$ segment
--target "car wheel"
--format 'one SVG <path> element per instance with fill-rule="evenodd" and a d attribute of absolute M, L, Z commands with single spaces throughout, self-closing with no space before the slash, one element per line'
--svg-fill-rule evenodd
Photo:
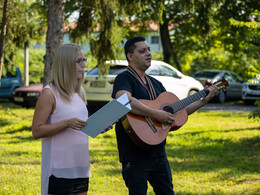
<path fill-rule="evenodd" d="M 224 103 L 226 100 L 226 94 L 222 92 L 222 93 L 219 94 L 217 101 L 220 103 Z"/>
<path fill-rule="evenodd" d="M 190 90 L 188 94 L 188 96 L 190 96 L 198 92 L 195 90 Z"/>

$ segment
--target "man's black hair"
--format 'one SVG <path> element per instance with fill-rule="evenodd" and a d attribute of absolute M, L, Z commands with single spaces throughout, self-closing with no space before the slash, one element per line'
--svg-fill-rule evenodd
<path fill-rule="evenodd" d="M 142 42 L 146 41 L 145 37 L 141 36 L 137 36 L 133 37 L 128 40 L 127 41 L 124 46 L 125 56 L 126 54 L 126 58 L 128 61 L 127 54 L 129 53 L 133 53 L 133 52 L 136 47 L 135 43 L 138 42 Z"/>

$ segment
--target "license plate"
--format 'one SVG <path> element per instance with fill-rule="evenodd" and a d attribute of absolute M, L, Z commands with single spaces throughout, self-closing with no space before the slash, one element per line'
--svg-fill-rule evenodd
<path fill-rule="evenodd" d="M 103 81 L 95 81 L 91 82 L 90 86 L 92 87 L 103 88 L 105 87 L 105 82 Z"/>
<path fill-rule="evenodd" d="M 24 102 L 24 98 L 20 97 L 14 97 L 14 101 L 19 102 Z"/>

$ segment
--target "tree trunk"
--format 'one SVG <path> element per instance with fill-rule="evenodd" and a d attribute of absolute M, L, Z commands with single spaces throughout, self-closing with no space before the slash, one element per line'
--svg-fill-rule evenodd
<path fill-rule="evenodd" d="M 1 32 L 0 43 L 0 81 L 1 79 L 2 72 L 3 62 L 3 58 L 4 46 L 4 42 L 6 27 L 6 22 L 7 8 L 8 0 L 5 0 L 4 3 L 3 11 L 2 26 Z M 1 81 L 0 84 L 1 86 Z"/>
<path fill-rule="evenodd" d="M 48 0 L 48 27 L 46 41 L 46 53 L 44 57 L 45 63 L 44 74 L 44 78 L 43 85 L 45 86 L 49 80 L 52 62 L 54 55 L 54 54 L 56 47 L 63 43 L 64 29 L 64 16 L 65 0 Z"/>
<path fill-rule="evenodd" d="M 173 57 L 174 62 L 177 68 L 181 73 L 182 71 L 182 69 L 179 62 L 177 55 L 174 51 L 172 46 L 169 32 L 168 25 L 168 20 L 166 18 L 165 11 L 163 14 L 163 24 L 160 24 L 160 35 L 162 44 L 163 52 L 164 62 L 169 63 L 170 63 L 170 58 Z"/>
<path fill-rule="evenodd" d="M 161 40 L 163 51 L 163 61 L 167 63 L 170 63 L 171 52 L 170 51 L 171 44 L 169 35 L 168 24 L 165 20 L 163 24 L 160 24 L 160 34 Z"/>
<path fill-rule="evenodd" d="M 28 86 L 29 84 L 29 48 L 27 43 L 26 46 L 24 48 L 24 86 Z"/>

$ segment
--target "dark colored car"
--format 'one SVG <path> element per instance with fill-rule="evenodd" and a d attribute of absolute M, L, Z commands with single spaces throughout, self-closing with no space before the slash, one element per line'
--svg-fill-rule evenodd
<path fill-rule="evenodd" d="M 200 70 L 195 72 L 192 76 L 194 78 L 198 80 L 206 87 L 219 80 L 223 78 L 227 80 L 229 84 L 229 86 L 226 90 L 225 92 L 217 94 L 213 100 L 214 102 L 214 100 L 221 103 L 225 102 L 227 100 L 232 100 L 230 101 L 237 100 L 241 100 L 242 98 L 241 93 L 242 95 L 242 89 L 245 82 L 243 79 L 233 72 L 232 71 L 224 70 Z"/>
<path fill-rule="evenodd" d="M 12 98 L 14 103 L 23 106 L 21 107 L 26 107 L 28 108 L 34 106 L 35 106 L 36 103 L 41 92 L 43 88 L 43 84 L 35 84 L 33 85 L 32 85 L 24 87 L 20 87 L 14 90 L 13 94 L 13 98 Z"/>
<path fill-rule="evenodd" d="M 11 99 L 12 97 L 13 91 L 17 88 L 22 86 L 23 85 L 22 81 L 22 77 L 20 69 L 17 67 L 15 71 L 16 72 L 7 72 L 6 74 L 2 76 L 0 86 L 0 98 L 7 98 Z"/>

